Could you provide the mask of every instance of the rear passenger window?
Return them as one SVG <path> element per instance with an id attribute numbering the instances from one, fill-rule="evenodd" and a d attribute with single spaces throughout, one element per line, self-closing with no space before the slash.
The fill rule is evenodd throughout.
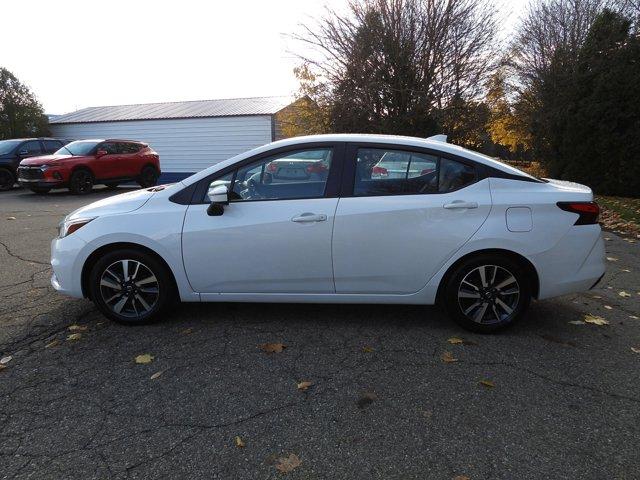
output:
<path id="1" fill-rule="evenodd" d="M 475 170 L 472 166 L 456 161 L 427 154 L 397 150 L 363 148 L 358 150 L 356 162 L 356 171 L 354 187 L 354 196 L 401 195 L 444 193 L 459 189 L 475 182 L 477 178 Z"/>
<path id="2" fill-rule="evenodd" d="M 119 146 L 120 153 L 125 154 L 133 154 L 137 153 L 140 149 L 140 145 L 139 144 L 129 143 L 120 143 Z"/>
<path id="3" fill-rule="evenodd" d="M 20 154 L 33 155 L 42 153 L 40 143 L 39 141 L 29 141 L 27 142 L 26 142 L 21 146 L 19 150 Z"/>
<path id="4" fill-rule="evenodd" d="M 52 153 L 56 151 L 62 147 L 62 142 L 51 140 L 44 140 L 43 143 L 44 143 L 45 151 L 48 153 Z"/>

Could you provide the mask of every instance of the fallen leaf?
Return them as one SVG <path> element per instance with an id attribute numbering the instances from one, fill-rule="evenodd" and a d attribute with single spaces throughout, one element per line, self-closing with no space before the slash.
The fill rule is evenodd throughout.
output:
<path id="1" fill-rule="evenodd" d="M 58 339 L 56 339 L 45 345 L 44 349 L 45 348 L 50 348 L 59 345 L 59 343 L 60 343 Z"/>
<path id="2" fill-rule="evenodd" d="M 372 402 L 378 398 L 376 394 L 372 392 L 366 392 L 358 399 L 357 404 L 358 408 L 362 409 L 366 407 L 372 403 Z"/>
<path id="3" fill-rule="evenodd" d="M 372 353 L 374 351 L 373 347 L 367 346 L 366 346 L 362 349 L 364 353 Z"/>
<path id="4" fill-rule="evenodd" d="M 628 316 L 632 319 L 636 319 L 635 320 L 639 319 L 639 317 L 634 315 L 630 315 Z"/>
<path id="5" fill-rule="evenodd" d="M 286 457 L 282 457 L 278 459 L 278 463 L 274 466 L 277 470 L 283 473 L 288 473 L 301 466 L 302 462 L 298 456 L 292 453 Z"/>
<path id="6" fill-rule="evenodd" d="M 235 443 L 236 447 L 240 448 L 244 448 L 245 447 L 245 443 L 241 438 L 240 436 L 236 436 L 235 439 Z"/>
<path id="7" fill-rule="evenodd" d="M 8 356 L 6 356 L 0 359 L 0 364 L 5 365 L 9 363 L 12 359 L 12 356 L 10 355 Z"/>
<path id="8" fill-rule="evenodd" d="M 489 380 L 488 380 L 484 379 L 486 380 L 481 380 L 479 383 L 484 386 L 488 388 L 494 388 L 495 386 L 494 382 Z"/>
<path id="9" fill-rule="evenodd" d="M 614 262 L 618 261 L 618 258 L 614 257 L 607 257 L 605 258 L 609 261 Z"/>
<path id="10" fill-rule="evenodd" d="M 456 337 L 451 337 L 446 341 L 449 343 L 454 345 L 459 344 L 463 344 L 464 342 L 464 340 L 460 338 Z"/>
<path id="11" fill-rule="evenodd" d="M 16 220 L 16 217 L 14 216 L 11 216 L 7 217 L 7 220 Z"/>
<path id="12" fill-rule="evenodd" d="M 2 364 L 0 364 L 0 371 L 1 371 L 7 368 L 7 366 Z"/>
<path id="13" fill-rule="evenodd" d="M 612 307 L 608 305 L 604 305 L 604 308 L 608 310 L 612 310 Z"/>
<path id="14" fill-rule="evenodd" d="M 152 380 L 156 379 L 162 375 L 163 373 L 163 371 L 159 371 L 151 375 L 150 379 Z"/>
<path id="15" fill-rule="evenodd" d="M 459 475 L 455 477 L 454 476 L 454 480 L 470 480 L 470 477 L 463 475 Z"/>
<path id="16" fill-rule="evenodd" d="M 595 316 L 590 314 L 586 314 L 584 318 L 584 322 L 587 323 L 598 325 L 600 326 L 609 324 L 609 322 L 603 318 L 599 316 Z"/>
<path id="17" fill-rule="evenodd" d="M 621 270 L 623 272 L 630 273 L 631 271 L 632 270 L 626 268 Z"/>
<path id="18" fill-rule="evenodd" d="M 458 359 L 453 357 L 453 356 L 450 351 L 445 351 L 441 356 L 441 360 L 446 363 L 453 363 L 458 361 Z"/>
<path id="19" fill-rule="evenodd" d="M 596 299 L 601 299 L 602 297 L 598 295 L 593 295 L 593 297 L 591 298 Z"/>
<path id="20" fill-rule="evenodd" d="M 155 357 L 149 354 L 142 354 L 135 357 L 135 363 L 140 364 L 148 364 L 152 362 Z"/>
<path id="21" fill-rule="evenodd" d="M 297 384 L 297 389 L 302 391 L 306 391 L 307 389 L 313 385 L 313 383 L 308 381 L 303 381 Z"/>
<path id="22" fill-rule="evenodd" d="M 264 352 L 269 353 L 281 353 L 286 347 L 287 346 L 281 343 L 265 343 L 259 345 L 259 348 L 263 350 Z"/>
<path id="23" fill-rule="evenodd" d="M 636 353 L 640 354 L 640 347 L 631 347 L 631 350 L 635 353 Z"/>
<path id="24" fill-rule="evenodd" d="M 568 323 L 576 325 L 583 325 L 586 323 L 583 321 L 579 320 L 575 320 L 573 321 L 569 321 Z"/>
<path id="25" fill-rule="evenodd" d="M 74 325 L 70 325 L 68 328 L 69 331 L 87 331 L 88 329 L 89 328 L 85 325 L 72 324 Z"/>
<path id="26" fill-rule="evenodd" d="M 82 334 L 80 333 L 74 333 L 67 336 L 67 338 L 68 341 L 74 341 L 79 340 L 82 336 Z"/>
<path id="27" fill-rule="evenodd" d="M 187 328 L 181 331 L 182 336 L 183 335 L 188 335 L 192 333 L 193 333 L 193 328 Z"/>
<path id="28" fill-rule="evenodd" d="M 631 293 L 630 295 L 629 293 L 625 291 L 621 291 L 617 294 L 620 296 L 624 298 L 629 297 L 631 297 Z"/>

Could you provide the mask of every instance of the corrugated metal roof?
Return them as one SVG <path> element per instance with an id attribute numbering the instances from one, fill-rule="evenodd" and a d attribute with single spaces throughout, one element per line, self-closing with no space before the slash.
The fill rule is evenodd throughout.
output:
<path id="1" fill-rule="evenodd" d="M 274 114 L 293 102 L 295 98 L 288 96 L 277 96 L 273 97 L 260 97 L 174 102 L 95 107 L 90 107 L 66 114 L 57 116 L 49 121 L 53 124 L 100 122 L 155 119 L 188 118 L 253 115 L 269 115 Z"/>

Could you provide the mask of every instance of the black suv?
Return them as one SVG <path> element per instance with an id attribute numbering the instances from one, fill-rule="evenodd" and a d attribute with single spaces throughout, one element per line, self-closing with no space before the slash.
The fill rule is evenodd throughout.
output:
<path id="1" fill-rule="evenodd" d="M 12 188 L 17 178 L 17 168 L 21 160 L 31 157 L 51 154 L 71 141 L 51 138 L 26 138 L 24 139 L 18 139 L 0 140 L 0 190 L 8 190 Z"/>

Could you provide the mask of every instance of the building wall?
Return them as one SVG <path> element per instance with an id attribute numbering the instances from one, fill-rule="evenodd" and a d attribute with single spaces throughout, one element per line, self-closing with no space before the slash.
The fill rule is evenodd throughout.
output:
<path id="1" fill-rule="evenodd" d="M 111 138 L 138 140 L 149 144 L 159 155 L 163 174 L 161 180 L 166 181 L 178 180 L 235 155 L 272 141 L 272 120 L 270 115 L 244 116 L 182 119 L 126 121 L 70 124 L 51 124 L 50 128 L 53 136 L 72 139 Z"/>

